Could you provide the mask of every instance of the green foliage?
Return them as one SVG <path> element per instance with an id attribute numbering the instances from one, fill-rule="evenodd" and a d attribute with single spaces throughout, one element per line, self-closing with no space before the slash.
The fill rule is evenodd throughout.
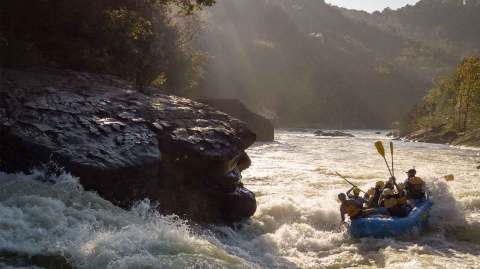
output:
<path id="1" fill-rule="evenodd" d="M 418 107 L 412 112 L 412 116 L 409 120 L 410 124 L 410 130 L 438 126 L 443 124 L 458 131 L 466 131 L 480 127 L 480 57 L 466 57 L 459 65 L 451 76 L 439 79 L 425 97 L 420 110 Z"/>
<path id="2" fill-rule="evenodd" d="M 477 122 L 480 110 L 479 108 L 480 104 L 480 57 L 467 57 L 463 61 L 457 69 L 455 76 L 455 85 L 457 90 L 456 97 L 456 104 L 455 108 L 456 114 L 456 127 L 462 131 L 466 130 L 470 127 L 477 124 Z"/>
<path id="3" fill-rule="evenodd" d="M 190 57 L 191 53 L 181 41 L 183 33 L 175 24 L 171 15 L 174 11 L 178 14 L 189 15 L 203 6 L 213 5 L 214 0 L 45 0 L 39 1 L 17 0 L 9 0 L 0 2 L 1 21 L 0 28 L 0 48 L 1 64 L 5 66 L 20 66 L 43 65 L 117 75 L 135 82 L 140 86 L 148 85 L 160 76 L 170 88 L 178 85 L 170 84 L 169 75 L 184 71 L 172 69 L 179 65 L 176 61 Z"/>

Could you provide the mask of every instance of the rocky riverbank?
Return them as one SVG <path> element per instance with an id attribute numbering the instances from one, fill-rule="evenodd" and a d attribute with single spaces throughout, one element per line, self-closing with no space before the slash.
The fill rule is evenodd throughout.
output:
<path id="1" fill-rule="evenodd" d="M 480 147 L 480 129 L 476 129 L 463 132 L 458 132 L 450 129 L 445 126 L 447 125 L 438 125 L 430 128 L 418 130 L 414 132 L 405 135 L 403 138 L 410 141 L 444 144 L 459 145 L 476 147 Z"/>
<path id="2" fill-rule="evenodd" d="M 247 128 L 246 124 L 204 104 L 180 97 L 155 94 L 148 96 L 138 92 L 132 85 L 115 77 L 49 69 L 36 69 L 22 70 L 0 69 L 0 170 L 8 172 L 27 171 L 52 159 L 78 178 L 85 189 L 98 192 L 101 196 L 115 204 L 127 208 L 137 201 L 147 198 L 159 203 L 159 210 L 166 214 L 174 213 L 202 223 L 230 223 L 252 216 L 256 209 L 255 194 L 243 187 L 240 172 L 249 167 L 250 160 L 245 151 L 256 139 L 255 134 Z"/>

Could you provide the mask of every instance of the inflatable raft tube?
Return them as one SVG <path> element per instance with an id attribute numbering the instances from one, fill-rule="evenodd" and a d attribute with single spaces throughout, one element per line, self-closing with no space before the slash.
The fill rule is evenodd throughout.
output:
<path id="1" fill-rule="evenodd" d="M 431 201 L 427 200 L 418 203 L 416 207 L 412 210 L 408 216 L 403 218 L 395 217 L 384 217 L 375 215 L 365 218 L 357 219 L 352 221 L 349 231 L 352 236 L 357 238 L 368 237 L 380 238 L 401 236 L 413 232 L 420 232 L 428 225 L 429 212 L 433 204 Z"/>

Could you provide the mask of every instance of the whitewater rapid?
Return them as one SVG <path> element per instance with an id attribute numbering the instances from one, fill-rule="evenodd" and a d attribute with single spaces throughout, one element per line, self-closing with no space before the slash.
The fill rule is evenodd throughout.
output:
<path id="1" fill-rule="evenodd" d="M 345 182 L 335 176 L 335 170 L 349 177 L 362 188 L 366 189 L 379 179 L 386 179 L 388 174 L 384 163 L 373 147 L 373 142 L 380 139 L 389 142 L 388 138 L 373 131 L 352 131 L 354 138 L 324 138 L 313 136 L 313 130 L 277 130 L 275 142 L 255 144 L 248 152 L 254 164 L 243 175 L 244 184 L 257 194 L 258 210 L 252 219 L 233 227 L 218 226 L 202 227 L 193 226 L 174 216 L 160 216 L 148 201 L 139 202 L 132 210 L 123 210 L 104 200 L 94 193 L 84 191 L 75 178 L 66 173 L 59 176 L 47 176 L 41 170 L 29 175 L 0 173 L 0 268 L 69 268 L 144 268 L 419 268 L 480 268 L 480 192 L 479 175 L 480 149 L 395 141 L 395 170 L 398 178 L 403 178 L 404 171 L 415 166 L 419 175 L 427 181 L 435 204 L 432 210 L 431 227 L 425 235 L 417 235 L 396 239 L 352 239 L 339 224 L 337 194 L 350 188 Z M 445 174 L 455 174 L 455 181 L 446 183 L 442 178 Z"/>

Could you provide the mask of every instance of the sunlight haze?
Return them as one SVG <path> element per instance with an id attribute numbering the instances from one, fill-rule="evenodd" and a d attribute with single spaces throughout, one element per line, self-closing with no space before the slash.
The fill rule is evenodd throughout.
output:
<path id="1" fill-rule="evenodd" d="M 385 8 L 397 9 L 407 5 L 408 4 L 413 5 L 419 1 L 417 0 L 326 0 L 327 3 L 338 6 L 350 9 L 363 10 L 368 12 L 381 11 Z"/>
<path id="2" fill-rule="evenodd" d="M 480 0 L 22 0 L 0 1 L 0 269 L 78 269 L 217 268 L 221 269 L 384 268 L 480 268 Z"/>

